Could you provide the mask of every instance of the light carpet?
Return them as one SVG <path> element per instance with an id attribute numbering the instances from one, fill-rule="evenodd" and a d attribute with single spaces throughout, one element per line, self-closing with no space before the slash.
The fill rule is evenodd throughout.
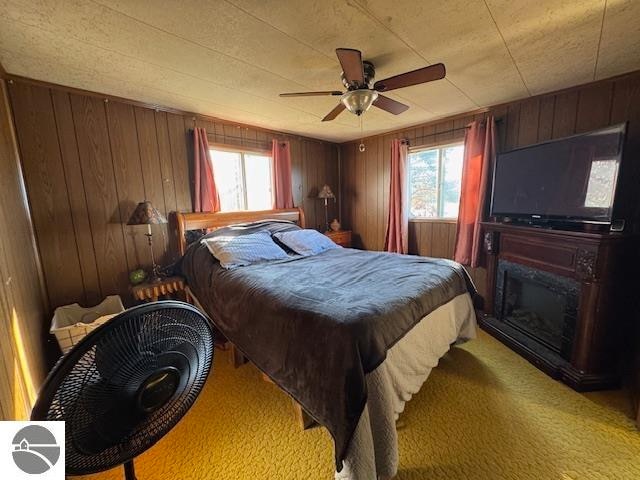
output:
<path id="1" fill-rule="evenodd" d="M 451 350 L 440 362 L 420 391 L 408 404 L 399 422 L 400 469 L 397 480 L 468 480 L 529 479 L 533 480 L 622 479 L 636 480 L 640 478 L 640 435 L 631 419 L 627 397 L 622 391 L 580 394 L 551 379 L 487 334 L 481 332 L 478 339 Z M 300 430 L 294 418 L 289 398 L 274 385 L 264 382 L 254 367 L 247 365 L 235 370 L 229 363 L 226 352 L 216 351 L 215 367 L 202 394 L 190 412 L 165 438 L 136 460 L 138 480 L 192 480 L 293 479 L 328 480 L 333 478 L 333 458 L 330 437 L 324 429 Z M 121 469 L 115 469 L 86 479 L 113 480 L 123 478 Z"/>

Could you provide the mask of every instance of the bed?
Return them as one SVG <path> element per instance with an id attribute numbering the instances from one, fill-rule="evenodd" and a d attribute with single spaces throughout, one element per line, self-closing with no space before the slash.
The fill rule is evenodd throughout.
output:
<path id="1" fill-rule="evenodd" d="M 273 233 L 304 227 L 304 215 L 300 208 L 254 212 L 175 214 L 174 219 L 179 250 L 183 255 L 179 267 L 188 284 L 191 293 L 219 330 L 260 370 L 301 405 L 310 416 L 329 431 L 335 444 L 336 478 L 358 480 L 394 477 L 398 467 L 397 435 L 394 422 L 412 395 L 417 392 L 433 368 L 453 343 L 475 338 L 476 326 L 472 297 L 476 290 L 463 267 L 449 260 L 338 248 L 308 257 L 291 255 L 285 259 L 225 270 L 198 240 L 189 245 L 189 239 L 207 232 L 206 237 L 242 235 L 261 230 Z"/>

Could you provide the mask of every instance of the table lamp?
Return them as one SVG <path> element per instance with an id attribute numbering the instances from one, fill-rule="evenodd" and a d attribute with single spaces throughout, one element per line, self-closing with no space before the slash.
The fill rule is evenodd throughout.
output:
<path id="1" fill-rule="evenodd" d="M 156 282 L 160 281 L 159 272 L 158 274 L 159 268 L 155 261 L 152 242 L 152 234 L 151 225 L 156 224 L 166 224 L 167 221 L 163 214 L 154 207 L 150 201 L 145 200 L 145 201 L 138 203 L 138 204 L 128 220 L 127 225 L 147 225 L 147 231 L 146 235 L 148 239 L 148 243 L 151 255 L 152 268 L 150 282 Z"/>
<path id="2" fill-rule="evenodd" d="M 329 231 L 328 212 L 328 199 L 333 199 L 336 201 L 335 195 L 334 194 L 329 186 L 330 185 L 325 184 L 318 194 L 318 198 L 324 199 L 325 217 L 325 224 L 326 230 L 324 231 Z"/>

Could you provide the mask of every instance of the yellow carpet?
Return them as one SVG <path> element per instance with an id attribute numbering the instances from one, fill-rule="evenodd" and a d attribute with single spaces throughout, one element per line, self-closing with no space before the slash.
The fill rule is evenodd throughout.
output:
<path id="1" fill-rule="evenodd" d="M 401 417 L 399 437 L 401 459 L 398 480 L 496 480 L 500 479 L 563 480 L 590 479 L 640 479 L 640 435 L 629 416 L 627 399 L 622 391 L 580 394 L 549 378 L 487 334 L 481 333 L 479 339 L 453 349 L 443 359 Z M 229 363 L 225 352 L 216 352 L 215 370 L 195 406 L 176 428 L 135 462 L 139 480 L 194 480 L 331 479 L 333 475 L 330 437 L 322 428 L 302 432 L 293 418 L 290 400 L 276 386 L 262 381 L 260 374 L 249 364 L 236 370 Z M 86 479 L 105 480 L 122 479 L 121 470 L 113 470 Z"/>

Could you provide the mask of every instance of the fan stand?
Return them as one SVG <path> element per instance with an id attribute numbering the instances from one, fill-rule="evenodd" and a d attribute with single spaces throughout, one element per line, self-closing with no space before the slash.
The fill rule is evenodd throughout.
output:
<path id="1" fill-rule="evenodd" d="M 125 479 L 126 480 L 137 480 L 135 473 L 134 463 L 133 460 L 128 460 L 128 461 L 124 463 Z"/>

